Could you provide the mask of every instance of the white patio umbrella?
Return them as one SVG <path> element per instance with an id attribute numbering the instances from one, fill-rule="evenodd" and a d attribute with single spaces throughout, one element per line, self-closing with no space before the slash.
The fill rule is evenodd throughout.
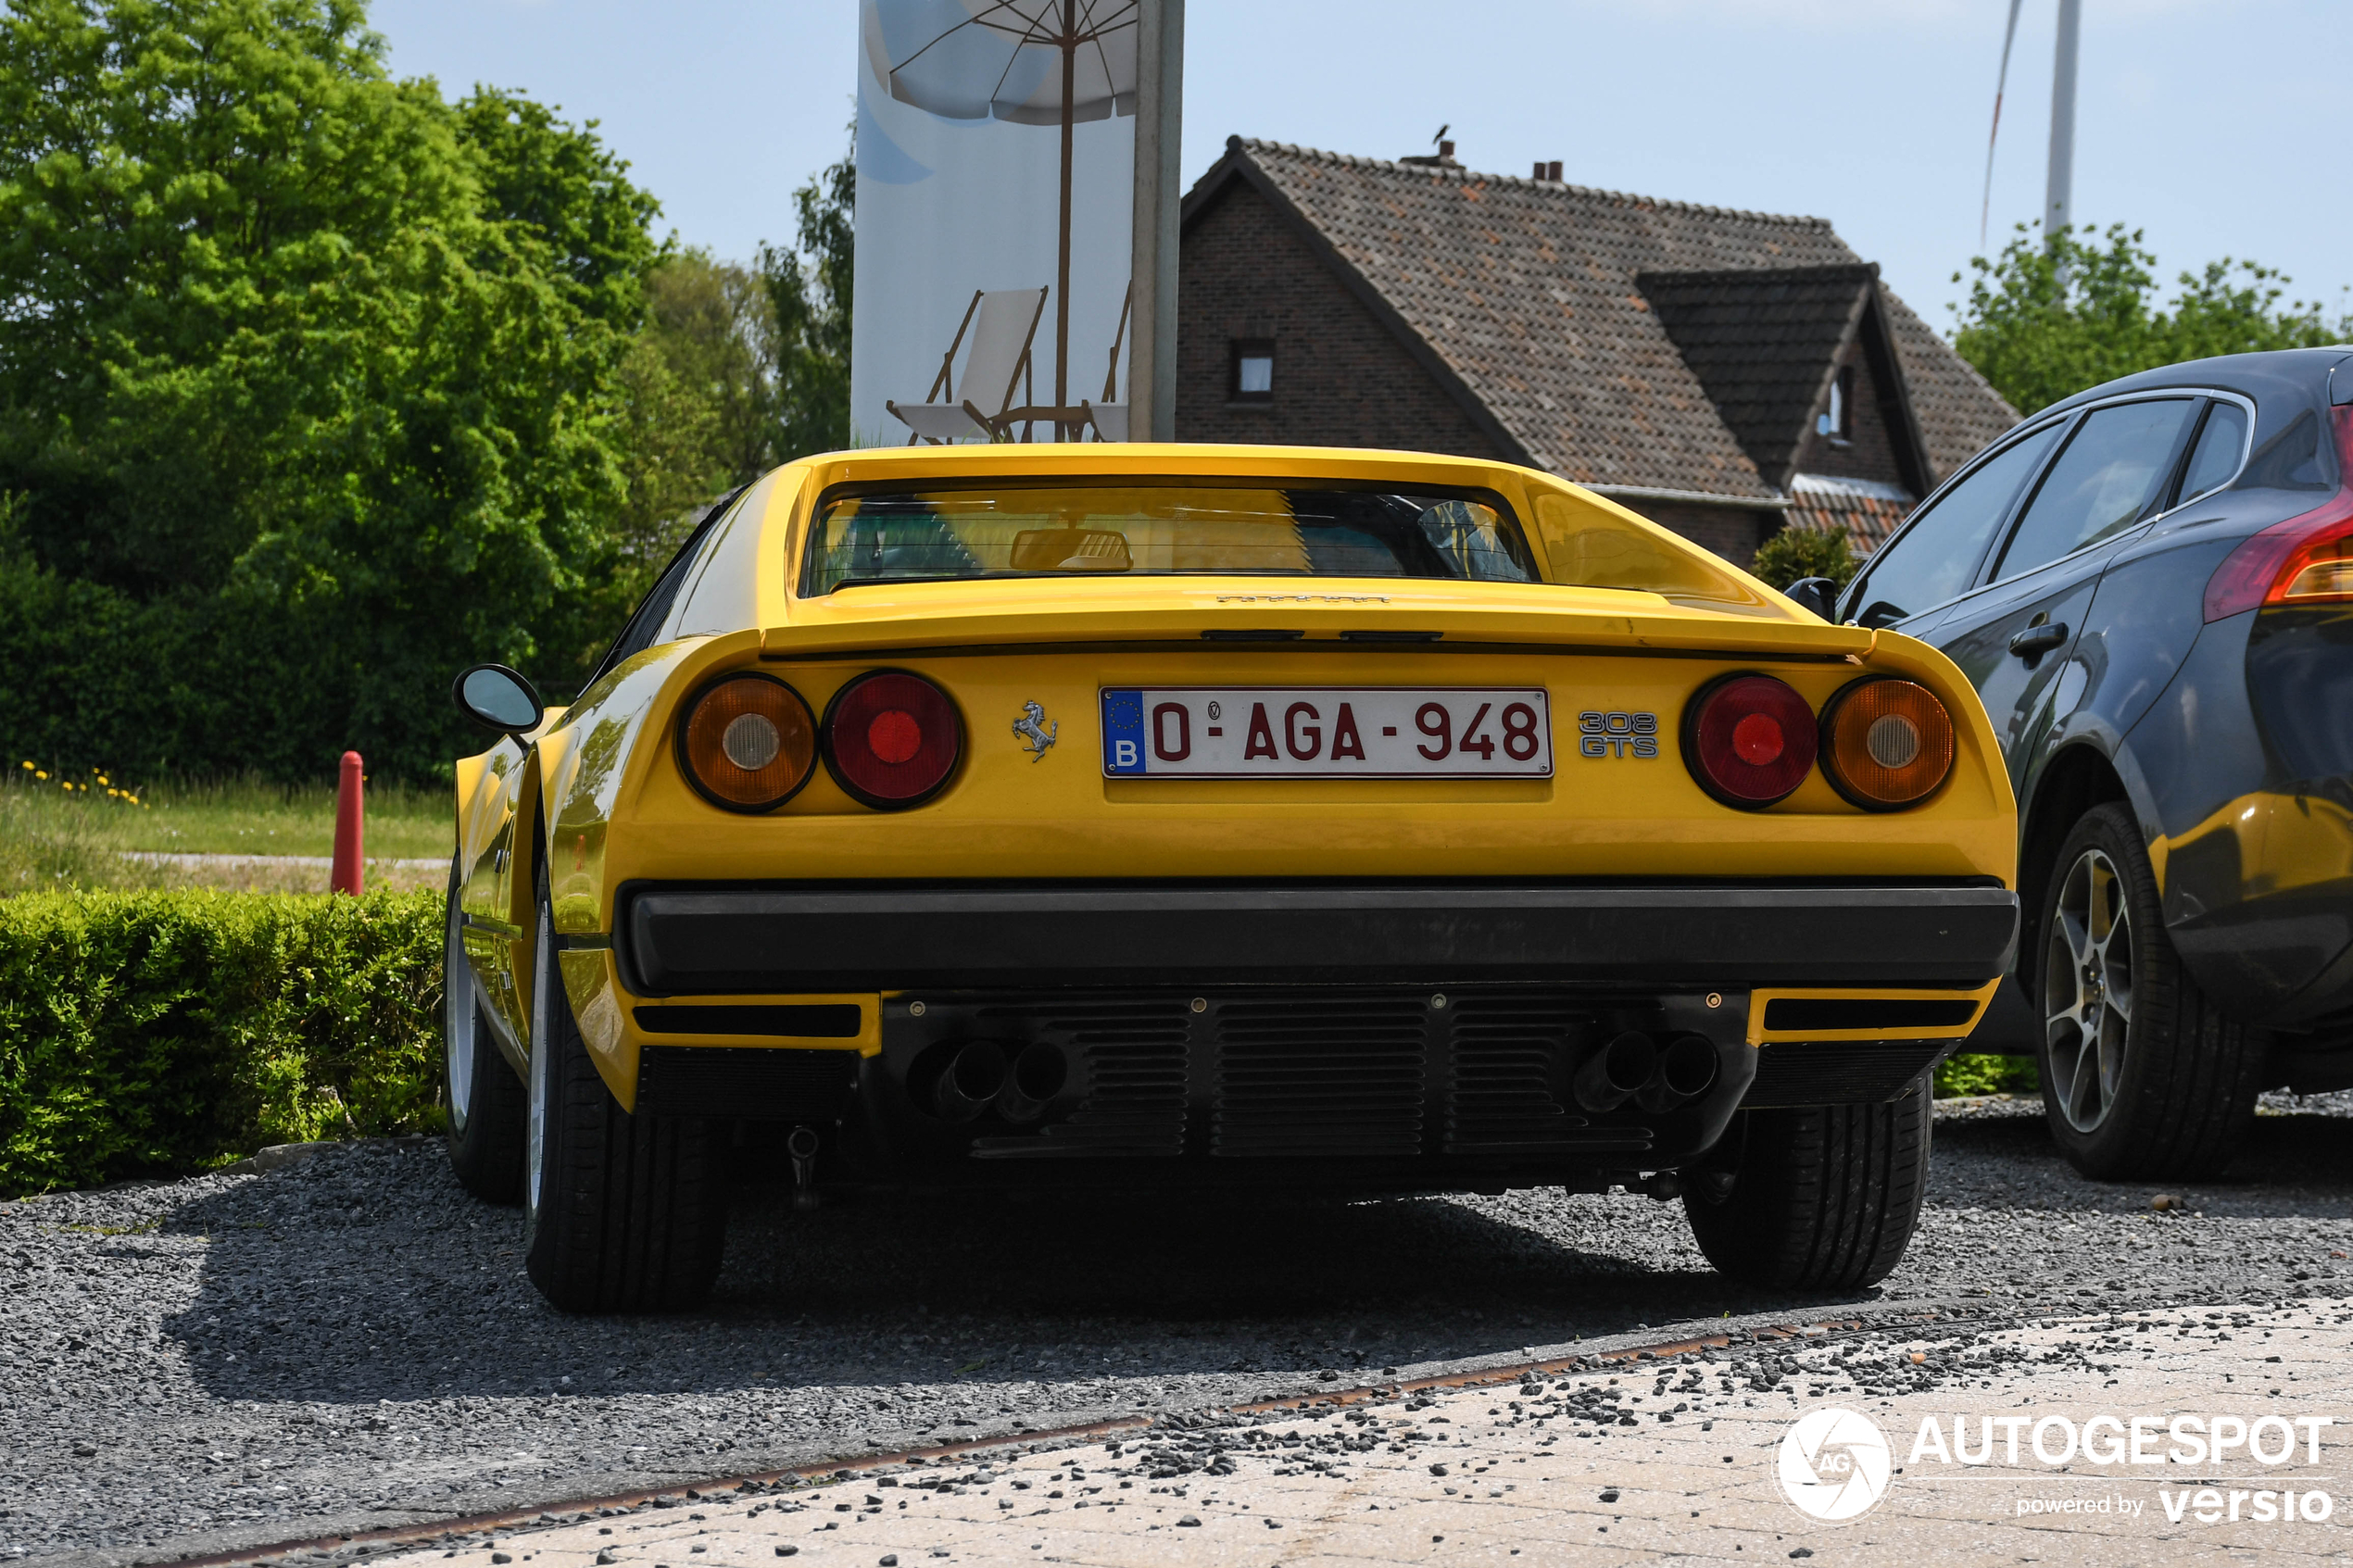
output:
<path id="1" fill-rule="evenodd" d="M 894 98 L 945 119 L 997 119 L 1023 124 L 1060 126 L 1061 148 L 1054 399 L 1057 411 L 1069 408 L 1068 374 L 1073 128 L 1074 124 L 1136 113 L 1139 0 L 868 0 L 862 19 L 863 44 L 877 78 L 887 83 Z"/>

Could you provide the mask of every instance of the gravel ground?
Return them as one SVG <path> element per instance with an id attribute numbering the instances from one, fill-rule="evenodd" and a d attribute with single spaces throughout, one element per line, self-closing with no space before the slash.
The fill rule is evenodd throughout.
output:
<path id="1" fill-rule="evenodd" d="M 350 1146 L 266 1173 L 132 1185 L 1 1205 L 0 1556 L 113 1563 L 414 1521 L 1147 1411 L 1199 1409 L 1451 1362 L 1763 1312 L 1818 1316 L 1844 1303 L 2075 1311 L 2353 1295 L 2353 1095 L 2271 1102 L 2231 1180 L 2176 1191 L 2185 1208 L 2153 1211 L 2151 1189 L 2082 1183 L 2051 1152 L 2034 1104 L 1991 1101 L 1941 1107 L 1930 1205 L 1907 1261 L 1881 1287 L 1848 1300 L 1776 1298 L 1728 1286 L 1705 1266 L 1676 1208 L 1636 1198 L 1529 1193 L 1332 1206 L 872 1201 L 796 1215 L 783 1187 L 749 1189 L 731 1225 L 729 1264 L 708 1311 L 667 1319 L 564 1319 L 546 1309 L 521 1273 L 518 1217 L 465 1198 L 434 1144 Z"/>

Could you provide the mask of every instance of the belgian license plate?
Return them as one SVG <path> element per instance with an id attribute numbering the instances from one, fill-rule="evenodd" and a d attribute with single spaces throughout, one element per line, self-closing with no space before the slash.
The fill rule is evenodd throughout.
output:
<path id="1" fill-rule="evenodd" d="M 1239 688 L 1101 688 L 1103 772 L 1111 777 L 1286 778 L 1549 778 L 1554 767 L 1547 697 L 1541 688 L 1338 687 L 1242 687 Z"/>

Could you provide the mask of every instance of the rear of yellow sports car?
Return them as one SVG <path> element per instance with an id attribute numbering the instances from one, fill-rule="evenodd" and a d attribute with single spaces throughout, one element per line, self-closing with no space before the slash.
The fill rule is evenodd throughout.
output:
<path id="1" fill-rule="evenodd" d="M 546 1039 L 574 1038 L 619 1126 L 764 1128 L 807 1185 L 1095 1184 L 1482 1190 L 1542 1184 L 1682 1193 L 1719 1263 L 1788 1283 L 1853 1283 L 1894 1266 L 1926 1154 L 1921 1074 L 1976 1023 L 2015 940 L 2013 803 L 1992 734 L 1964 679 L 1932 649 L 1890 633 L 1831 626 L 1604 499 L 1509 466 L 1396 454 L 1214 447 L 994 447 L 844 454 L 783 469 L 739 499 L 673 573 L 670 601 L 572 709 L 477 778 L 459 871 L 482 980 L 532 1065 L 535 1116 L 561 1116 Z M 1790 1234 L 1793 1193 L 1826 1179 L 1887 1189 Z M 562 1136 L 533 1144 L 531 1182 L 563 1181 Z"/>

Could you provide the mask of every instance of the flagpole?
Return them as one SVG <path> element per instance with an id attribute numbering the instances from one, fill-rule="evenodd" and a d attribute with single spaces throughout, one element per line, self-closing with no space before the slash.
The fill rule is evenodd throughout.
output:
<path id="1" fill-rule="evenodd" d="M 2052 112 L 2044 226 L 2047 244 L 2071 225 L 2071 184 L 2082 0 L 2059 0 L 2055 61 Z"/>

